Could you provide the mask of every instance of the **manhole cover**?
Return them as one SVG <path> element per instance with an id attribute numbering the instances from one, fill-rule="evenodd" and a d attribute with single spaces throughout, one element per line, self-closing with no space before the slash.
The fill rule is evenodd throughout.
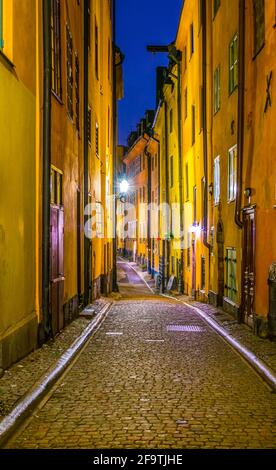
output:
<path id="1" fill-rule="evenodd" d="M 200 332 L 204 331 L 203 328 L 200 327 L 195 325 L 168 325 L 167 327 L 167 331 L 180 332 Z"/>

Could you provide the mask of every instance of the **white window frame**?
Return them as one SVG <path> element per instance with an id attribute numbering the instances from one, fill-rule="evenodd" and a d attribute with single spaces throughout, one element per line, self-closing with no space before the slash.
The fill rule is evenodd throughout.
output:
<path id="1" fill-rule="evenodd" d="M 220 201 L 220 156 L 217 156 L 214 160 L 214 204 L 217 205 Z"/>
<path id="2" fill-rule="evenodd" d="M 237 180 L 237 145 L 236 145 L 229 149 L 228 154 L 228 202 L 232 202 L 236 200 Z"/>
<path id="3" fill-rule="evenodd" d="M 229 94 L 230 94 L 237 88 L 238 84 L 238 34 L 236 33 L 232 39 L 229 46 Z M 236 52 L 236 58 L 235 55 L 235 50 Z"/>

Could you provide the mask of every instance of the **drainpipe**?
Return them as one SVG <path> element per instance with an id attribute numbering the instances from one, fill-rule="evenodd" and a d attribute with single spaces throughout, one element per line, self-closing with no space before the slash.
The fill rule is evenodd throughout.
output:
<path id="1" fill-rule="evenodd" d="M 165 178 L 166 191 L 165 192 L 166 197 L 166 201 L 167 207 L 169 204 L 169 168 L 168 147 L 168 114 L 167 116 L 168 111 L 168 107 L 166 99 L 164 97 L 164 115 L 165 137 L 165 169 L 166 173 Z M 166 272 L 165 279 L 164 278 L 165 285 L 169 277 L 169 270 L 170 248 L 170 241 L 167 239 L 164 244 L 167 248 L 167 258 L 165 263 L 163 264 L 166 264 Z M 165 252 L 164 254 L 164 262 L 165 260 Z"/>
<path id="2" fill-rule="evenodd" d="M 237 176 L 237 188 L 235 212 L 235 222 L 238 227 L 241 228 L 243 227 L 243 222 L 241 218 L 242 180 L 243 159 L 244 141 L 244 97 L 245 75 L 245 0 L 239 0 L 239 32 L 238 43 L 239 47 L 238 54 L 239 59 L 238 62 L 239 66 L 238 75 L 238 153 Z"/>
<path id="3" fill-rule="evenodd" d="M 88 24 L 89 16 L 88 14 L 89 4 L 88 0 L 84 0 L 84 15 L 83 19 L 84 23 L 84 70 L 84 106 L 84 166 L 84 210 L 88 204 L 88 136 L 88 106 L 89 102 L 88 97 L 88 85 L 89 81 L 88 60 L 89 62 L 88 53 L 89 53 L 88 48 L 89 41 L 88 40 L 89 25 Z M 84 307 L 89 303 L 89 253 L 90 252 L 89 248 L 90 240 L 84 235 Z M 84 227 L 88 220 L 89 216 L 84 214 Z"/>
<path id="4" fill-rule="evenodd" d="M 47 0 L 43 0 L 43 22 L 44 62 L 44 77 L 43 132 L 43 180 L 42 225 L 42 321 L 39 326 L 38 337 L 38 342 L 40 346 L 52 336 L 52 328 L 51 317 L 49 309 L 49 292 L 50 272 L 49 268 L 50 262 L 49 248 L 50 244 L 50 178 L 51 156 L 51 94 L 52 82 L 51 84 L 52 74 L 51 45 L 51 3 Z"/>
<path id="5" fill-rule="evenodd" d="M 145 148 L 145 155 L 147 156 L 148 164 L 148 199 L 147 220 L 147 235 L 148 255 L 148 273 L 151 274 L 152 253 L 151 238 L 151 213 L 150 209 L 151 199 L 151 182 L 152 164 L 151 166 L 152 161 L 150 151 L 149 153 L 146 147 Z"/>
<path id="6" fill-rule="evenodd" d="M 204 0 L 202 3 L 202 63 L 203 91 L 202 89 L 203 94 L 202 98 L 203 104 L 203 146 L 204 168 L 204 176 L 205 180 L 204 189 L 204 224 L 203 241 L 204 245 L 209 251 L 209 258 L 210 256 L 210 250 L 211 246 L 208 242 L 208 153 L 207 130 L 207 34 L 206 3 Z"/>
<path id="7" fill-rule="evenodd" d="M 117 155 L 117 99 L 116 92 L 117 88 L 116 65 L 116 0 L 113 0 L 113 183 L 114 205 L 114 212 L 113 247 L 113 262 L 112 285 L 112 289 L 115 293 L 119 291 L 117 281 L 117 216 Z"/>

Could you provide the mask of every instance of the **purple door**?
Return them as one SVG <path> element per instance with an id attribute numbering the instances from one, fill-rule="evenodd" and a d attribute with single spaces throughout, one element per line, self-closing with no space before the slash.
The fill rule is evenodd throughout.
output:
<path id="1" fill-rule="evenodd" d="M 64 217 L 63 210 L 55 206 L 51 206 L 50 250 L 50 309 L 52 321 L 52 327 L 54 335 L 61 330 L 64 326 L 63 303 L 64 286 L 63 259 L 63 249 L 64 227 Z"/>

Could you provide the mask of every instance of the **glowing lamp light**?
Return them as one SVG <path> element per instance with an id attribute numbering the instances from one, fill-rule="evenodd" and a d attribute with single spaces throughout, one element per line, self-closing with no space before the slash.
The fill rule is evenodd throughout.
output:
<path id="1" fill-rule="evenodd" d="M 194 233 L 197 239 L 201 238 L 200 237 L 201 231 L 201 229 L 200 225 L 196 224 L 194 224 L 190 226 L 190 233 Z"/>
<path id="2" fill-rule="evenodd" d="M 126 180 L 122 180 L 120 183 L 120 193 L 125 194 L 127 193 L 129 188 L 129 184 Z"/>

